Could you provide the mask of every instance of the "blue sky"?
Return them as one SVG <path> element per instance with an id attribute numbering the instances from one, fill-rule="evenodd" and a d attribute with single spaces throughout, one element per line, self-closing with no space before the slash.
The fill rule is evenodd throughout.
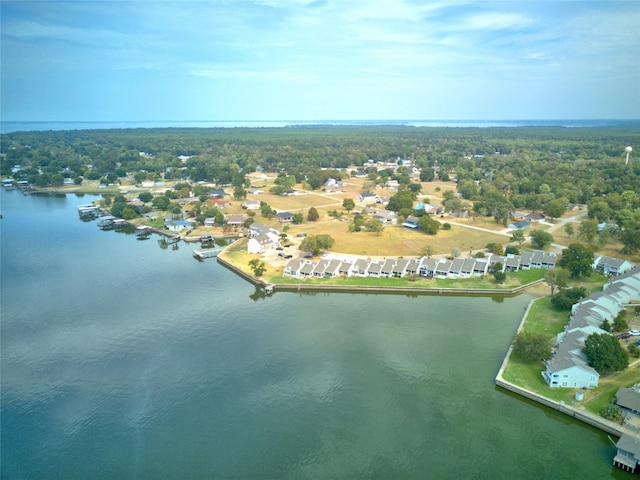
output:
<path id="1" fill-rule="evenodd" d="M 537 119 L 640 118 L 640 1 L 537 1 L 309 0 L 121 1 L 1 1 L 1 106 L 2 121 L 273 120 L 422 119 Z"/>

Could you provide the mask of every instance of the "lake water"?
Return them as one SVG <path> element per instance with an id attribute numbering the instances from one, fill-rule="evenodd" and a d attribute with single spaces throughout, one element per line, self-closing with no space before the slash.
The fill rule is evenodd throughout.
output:
<path id="1" fill-rule="evenodd" d="M 1 370 L 1 478 L 322 479 L 446 479 L 633 478 L 612 466 L 613 450 L 604 433 L 496 388 L 493 380 L 530 296 L 524 295 L 498 302 L 488 298 L 390 295 L 277 293 L 265 299 L 255 295 L 255 288 L 211 259 L 199 263 L 191 257 L 193 246 L 160 248 L 157 235 L 146 241 L 79 220 L 76 206 L 95 199 L 91 196 L 24 196 L 18 191 L 1 193 Z"/>

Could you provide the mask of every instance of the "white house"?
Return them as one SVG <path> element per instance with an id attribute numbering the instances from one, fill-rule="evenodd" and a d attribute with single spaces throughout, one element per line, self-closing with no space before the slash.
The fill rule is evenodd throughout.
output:
<path id="1" fill-rule="evenodd" d="M 580 328 L 566 333 L 562 342 L 558 347 L 554 356 L 546 362 L 546 369 L 543 373 L 543 376 L 551 388 L 582 388 L 586 389 L 596 387 L 599 380 L 599 373 L 594 369 L 588 365 L 586 357 L 582 351 L 587 335 Z"/>
<path id="2" fill-rule="evenodd" d="M 256 200 L 248 199 L 247 199 L 241 204 L 242 208 L 244 208 L 248 210 L 256 210 L 260 209 L 260 202 Z"/>

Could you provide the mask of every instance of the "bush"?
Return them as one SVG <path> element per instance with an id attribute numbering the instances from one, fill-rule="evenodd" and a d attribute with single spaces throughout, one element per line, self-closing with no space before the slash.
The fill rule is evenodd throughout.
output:
<path id="1" fill-rule="evenodd" d="M 600 412 L 600 416 L 608 420 L 613 421 L 619 421 L 622 417 L 621 410 L 617 405 L 610 403 L 605 406 Z"/>
<path id="2" fill-rule="evenodd" d="M 445 230 L 450 230 L 451 228 L 451 224 L 447 223 L 443 223 L 445 224 L 442 224 L 442 229 Z"/>
<path id="3" fill-rule="evenodd" d="M 561 291 L 555 295 L 551 298 L 551 302 L 557 309 L 562 310 L 569 310 L 573 304 L 577 303 L 581 298 L 585 298 L 587 296 L 587 292 L 586 288 L 582 287 L 576 287 Z"/>
<path id="4" fill-rule="evenodd" d="M 520 253 L 518 248 L 514 246 L 507 246 L 505 249 L 505 254 L 519 255 Z"/>
<path id="5" fill-rule="evenodd" d="M 639 346 L 635 343 L 628 346 L 627 349 L 629 353 L 629 355 L 636 358 L 640 358 L 640 346 Z"/>
<path id="6" fill-rule="evenodd" d="M 517 334 L 512 344 L 514 351 L 520 355 L 525 360 L 531 362 L 535 362 L 549 357 L 551 353 L 551 348 L 550 341 L 546 336 L 542 334 L 523 331 Z"/>

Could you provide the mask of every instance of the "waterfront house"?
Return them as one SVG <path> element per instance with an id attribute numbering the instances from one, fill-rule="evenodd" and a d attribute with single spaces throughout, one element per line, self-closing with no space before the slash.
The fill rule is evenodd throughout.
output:
<path id="1" fill-rule="evenodd" d="M 339 270 L 340 275 L 344 276 L 348 276 L 347 277 L 352 275 L 354 271 L 354 265 L 352 262 L 348 261 L 342 261 Z"/>
<path id="2" fill-rule="evenodd" d="M 270 233 L 265 234 L 261 234 L 254 236 L 250 238 L 247 243 L 247 249 L 248 253 L 253 253 L 262 254 L 278 246 L 279 237 Z"/>
<path id="3" fill-rule="evenodd" d="M 438 278 L 445 278 L 448 276 L 451 266 L 452 262 L 449 260 L 441 259 L 436 265 L 435 267 L 434 276 Z"/>
<path id="4" fill-rule="evenodd" d="M 207 227 L 214 227 L 215 225 L 215 217 L 209 217 L 204 219 L 204 226 Z"/>
<path id="5" fill-rule="evenodd" d="M 326 278 L 332 278 L 336 277 L 340 275 L 340 269 L 342 262 L 336 259 L 332 259 L 327 263 L 326 267 L 323 272 L 323 276 Z"/>
<path id="6" fill-rule="evenodd" d="M 621 468 L 629 472 L 634 473 L 640 468 L 640 438 L 626 433 L 623 433 L 616 445 L 617 449 L 617 453 L 613 461 L 614 466 Z"/>
<path id="7" fill-rule="evenodd" d="M 581 329 L 576 329 L 566 333 L 561 343 L 556 350 L 555 354 L 546 362 L 546 369 L 543 373 L 544 378 L 550 387 L 555 388 L 561 387 L 566 388 L 592 388 L 598 385 L 599 377 L 599 373 L 587 364 L 587 359 L 583 352 L 584 345 L 587 335 Z"/>
<path id="8" fill-rule="evenodd" d="M 369 264 L 369 266 L 367 270 L 367 275 L 373 277 L 379 277 L 382 269 L 382 264 L 377 261 L 374 261 Z"/>
<path id="9" fill-rule="evenodd" d="M 395 267 L 396 260 L 394 259 L 386 259 L 382 265 L 382 267 L 380 271 L 380 276 L 387 278 L 392 276 L 394 265 Z"/>
<path id="10" fill-rule="evenodd" d="M 392 276 L 396 278 L 400 278 L 404 276 L 407 272 L 407 268 L 410 262 L 410 260 L 401 258 L 396 261 L 393 267 L 392 272 Z"/>
<path id="11" fill-rule="evenodd" d="M 243 225 L 249 217 L 247 215 L 241 214 L 232 214 L 234 215 L 229 215 L 226 220 L 226 224 L 233 227 L 239 227 Z"/>
<path id="12" fill-rule="evenodd" d="M 354 263 L 353 267 L 353 271 L 355 275 L 363 277 L 367 275 L 367 271 L 369 266 L 369 263 L 364 259 L 357 259 Z"/>
<path id="13" fill-rule="evenodd" d="M 170 231 L 175 232 L 179 232 L 183 230 L 192 228 L 192 223 L 187 221 L 175 219 L 176 220 L 165 220 L 165 228 Z"/>
<path id="14" fill-rule="evenodd" d="M 312 277 L 315 266 L 315 264 L 311 262 L 305 262 L 299 271 L 299 276 L 306 279 Z"/>
<path id="15" fill-rule="evenodd" d="M 286 276 L 296 278 L 300 277 L 300 272 L 303 266 L 306 262 L 302 259 L 291 259 L 285 267 L 283 271 L 283 276 Z"/>

